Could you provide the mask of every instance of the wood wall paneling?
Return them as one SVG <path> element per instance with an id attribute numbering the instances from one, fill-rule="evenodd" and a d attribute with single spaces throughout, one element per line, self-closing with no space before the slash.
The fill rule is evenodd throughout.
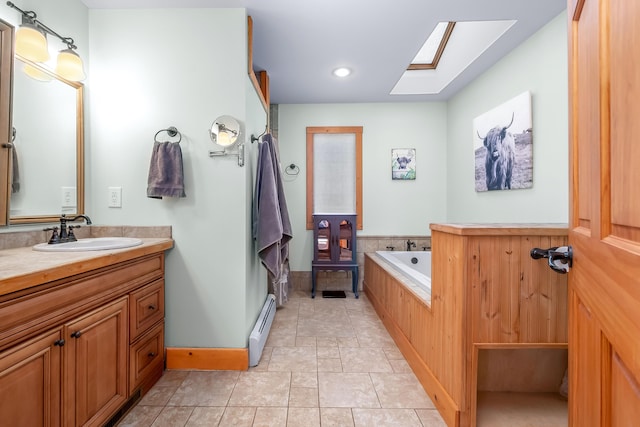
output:
<path id="1" fill-rule="evenodd" d="M 553 352 L 546 360 L 553 360 L 555 374 L 564 372 L 567 346 L 567 287 L 566 276 L 553 272 L 544 260 L 531 260 L 530 251 L 534 246 L 544 248 L 566 245 L 567 229 L 522 228 L 520 234 L 512 228 L 489 229 L 483 236 L 480 229 L 465 230 L 453 227 L 450 234 L 446 227 L 432 227 L 432 296 L 430 304 L 424 302 L 366 254 L 364 289 L 395 340 L 409 345 L 411 354 L 419 358 L 418 365 L 424 364 L 432 377 L 419 379 L 431 397 L 439 387 L 451 399 L 452 405 L 438 406 L 441 413 L 449 413 L 456 407 L 455 420 L 462 426 L 474 425 L 475 421 L 476 390 L 478 370 L 478 348 L 494 349 L 527 350 L 530 354 L 540 348 Z M 547 389 L 550 380 L 547 376 Z"/>

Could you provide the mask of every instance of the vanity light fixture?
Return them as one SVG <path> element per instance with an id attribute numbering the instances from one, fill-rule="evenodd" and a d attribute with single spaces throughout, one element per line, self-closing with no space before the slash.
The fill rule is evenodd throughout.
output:
<path id="1" fill-rule="evenodd" d="M 48 61 L 50 57 L 47 46 L 47 42 L 45 33 L 33 23 L 33 19 L 28 15 L 22 15 L 22 25 L 16 30 L 16 52 L 22 56 L 35 62 L 43 62 Z"/>
<path id="2" fill-rule="evenodd" d="M 37 19 L 37 14 L 33 11 L 25 11 L 16 6 L 12 1 L 6 1 L 8 6 L 19 11 L 22 15 L 22 24 L 16 32 L 16 54 L 34 62 L 44 62 L 49 60 L 49 55 L 46 35 L 48 34 L 56 37 L 62 41 L 67 47 L 59 52 L 55 69 L 56 73 L 61 77 L 70 81 L 83 81 L 86 77 L 84 70 L 82 60 L 75 51 L 77 48 L 72 37 L 63 37 L 46 25 Z"/>
<path id="3" fill-rule="evenodd" d="M 28 63 L 25 63 L 22 70 L 28 76 L 36 80 L 43 82 L 48 82 L 52 81 L 53 77 L 40 69 Z"/>

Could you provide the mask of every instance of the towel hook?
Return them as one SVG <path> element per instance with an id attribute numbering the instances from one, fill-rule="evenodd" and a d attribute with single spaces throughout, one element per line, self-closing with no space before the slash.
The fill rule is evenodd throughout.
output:
<path id="1" fill-rule="evenodd" d="M 268 130 L 268 124 L 267 124 L 263 133 L 258 136 L 257 137 L 252 134 L 251 137 L 251 143 L 253 143 L 260 140 L 260 138 L 266 134 Z"/>
<path id="2" fill-rule="evenodd" d="M 176 144 L 181 142 L 182 136 L 180 132 L 178 131 L 176 127 L 172 126 L 168 127 L 169 128 L 159 130 L 155 135 L 154 137 L 154 141 L 157 142 L 161 142 L 163 141 L 158 141 L 157 136 L 162 132 L 167 132 L 168 136 L 172 138 L 178 136 L 179 138 L 177 142 L 176 140 Z"/>

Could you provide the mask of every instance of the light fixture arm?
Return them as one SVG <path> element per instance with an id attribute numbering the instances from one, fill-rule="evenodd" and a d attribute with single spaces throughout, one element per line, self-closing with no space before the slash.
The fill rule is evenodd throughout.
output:
<path id="1" fill-rule="evenodd" d="M 25 11 L 16 6 L 13 2 L 7 1 L 7 6 L 17 10 L 22 14 L 23 23 L 27 22 L 35 26 L 40 29 L 46 33 L 56 37 L 62 41 L 63 43 L 67 45 L 68 49 L 78 49 L 74 42 L 73 38 L 69 37 L 63 37 L 46 25 L 41 21 L 37 19 L 37 14 L 33 11 Z"/>

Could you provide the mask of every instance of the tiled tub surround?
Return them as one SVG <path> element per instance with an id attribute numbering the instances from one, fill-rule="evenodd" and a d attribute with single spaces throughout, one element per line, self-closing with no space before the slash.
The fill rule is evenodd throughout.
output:
<path id="1" fill-rule="evenodd" d="M 171 226 L 117 226 L 83 225 L 73 231 L 77 238 L 118 237 L 157 238 L 172 238 L 172 230 Z M 8 231 L 0 233 L 0 250 L 34 246 L 34 245 L 48 241 L 51 236 L 51 231 L 45 231 L 41 230 L 52 225 L 44 225 L 36 230 Z"/>
<path id="2" fill-rule="evenodd" d="M 277 310 L 265 349 L 258 365 L 245 372 L 229 371 L 168 371 L 141 401 L 120 423 L 120 427 L 230 426 L 239 427 L 259 426 L 288 427 L 340 426 L 345 427 L 394 426 L 441 427 L 445 424 L 365 296 L 361 295 L 360 299 L 310 299 L 308 292 L 296 291 L 290 295 L 289 302 Z"/>
<path id="3" fill-rule="evenodd" d="M 358 289 L 362 292 L 362 285 L 365 272 L 364 254 L 379 251 L 389 251 L 392 246 L 394 251 L 405 251 L 407 239 L 413 241 L 417 245 L 410 250 L 415 251 L 421 251 L 425 248 L 430 251 L 431 245 L 431 236 L 357 236 L 357 260 L 359 268 L 359 282 Z M 317 290 L 321 292 L 323 290 L 342 290 L 346 292 L 351 292 L 351 276 L 350 272 L 342 271 L 319 271 L 318 275 Z M 291 271 L 291 288 L 294 290 L 306 291 L 311 292 L 311 260 L 309 260 L 309 271 Z"/>

